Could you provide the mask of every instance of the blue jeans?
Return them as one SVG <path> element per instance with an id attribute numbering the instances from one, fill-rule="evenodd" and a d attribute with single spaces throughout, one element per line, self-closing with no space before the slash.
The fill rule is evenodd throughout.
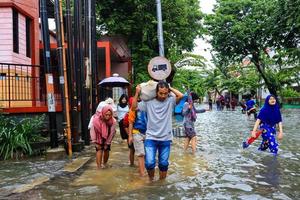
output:
<path id="1" fill-rule="evenodd" d="M 158 150 L 158 166 L 161 172 L 162 171 L 167 171 L 168 169 L 169 161 L 168 163 L 169 158 L 171 145 L 171 141 L 162 141 L 152 140 L 146 139 L 144 144 L 145 148 L 145 166 L 147 170 L 153 170 L 155 167 L 156 161 L 155 156 L 156 158 L 156 153 Z"/>

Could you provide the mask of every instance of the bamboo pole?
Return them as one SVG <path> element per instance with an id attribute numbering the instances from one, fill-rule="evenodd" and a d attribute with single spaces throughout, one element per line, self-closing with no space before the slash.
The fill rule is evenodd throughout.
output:
<path id="1" fill-rule="evenodd" d="M 64 73 L 64 77 L 65 85 L 64 83 L 65 92 L 66 110 L 66 115 L 67 125 L 65 130 L 67 134 L 68 152 L 68 154 L 71 158 L 72 154 L 72 148 L 71 137 L 70 118 L 69 98 L 68 93 L 68 88 L 67 71 L 65 54 L 65 50 L 64 33 L 63 25 L 62 6 L 62 0 L 59 0 L 60 6 L 59 5 L 60 13 L 60 19 L 62 38 L 63 44 L 62 42 L 63 52 L 62 50 L 63 56 L 63 61 Z"/>
<path id="2" fill-rule="evenodd" d="M 70 158 L 72 155 L 72 147 L 71 138 L 70 117 L 70 113 L 69 102 L 68 89 L 67 70 L 66 65 L 65 52 L 63 23 L 62 10 L 62 4 L 61 0 L 55 0 L 55 5 L 57 25 L 56 30 L 57 28 L 57 34 L 58 48 L 60 56 L 59 64 L 60 63 L 61 63 L 63 68 L 63 72 L 60 77 L 64 79 L 60 81 L 63 86 L 62 93 L 64 96 L 63 106 L 64 110 L 64 116 L 66 121 L 64 129 L 64 133 L 67 139 L 68 154 Z"/>

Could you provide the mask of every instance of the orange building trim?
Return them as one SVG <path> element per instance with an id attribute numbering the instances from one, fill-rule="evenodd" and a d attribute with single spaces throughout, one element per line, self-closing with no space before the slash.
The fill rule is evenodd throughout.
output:
<path id="1" fill-rule="evenodd" d="M 106 78 L 111 76 L 111 62 L 110 47 L 111 47 L 110 42 L 102 41 L 104 42 L 97 41 L 97 47 L 100 48 L 105 48 L 105 75 Z"/>
<path id="2" fill-rule="evenodd" d="M 27 16 L 33 20 L 34 18 L 34 16 L 29 13 L 25 10 L 23 9 L 13 2 L 0 2 L 0 7 L 8 7 L 15 8 L 19 12 L 24 15 Z"/>
<path id="3" fill-rule="evenodd" d="M 1 112 L 6 113 L 47 113 L 48 111 L 48 106 L 39 106 L 37 107 L 18 107 L 6 108 L 0 109 Z M 56 105 L 55 108 L 56 112 L 62 112 L 62 106 L 60 105 Z"/>

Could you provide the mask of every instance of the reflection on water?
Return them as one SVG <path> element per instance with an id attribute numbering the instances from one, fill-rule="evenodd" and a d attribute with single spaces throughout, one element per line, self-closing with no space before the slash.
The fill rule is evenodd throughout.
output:
<path id="1" fill-rule="evenodd" d="M 270 153 L 257 151 L 259 141 L 255 141 L 248 149 L 242 149 L 241 144 L 244 139 L 248 137 L 255 121 L 248 119 L 238 111 L 227 111 L 219 112 L 215 111 L 198 114 L 198 119 L 196 123 L 196 128 L 198 132 L 198 150 L 195 156 L 190 152 L 183 152 L 183 146 L 184 138 L 174 138 L 171 152 L 169 173 L 166 181 L 159 181 L 149 182 L 147 177 L 140 178 L 136 167 L 130 167 L 128 163 L 128 154 L 127 145 L 117 138 L 113 144 L 108 168 L 103 170 L 96 170 L 96 165 L 93 158 L 82 170 L 74 174 L 63 174 L 52 179 L 46 183 L 34 189 L 19 196 L 20 198 L 51 199 L 147 199 L 253 199 L 300 199 L 300 177 L 299 160 L 300 156 L 299 145 L 300 139 L 298 130 L 300 129 L 299 120 L 300 115 L 299 110 L 285 110 L 283 114 L 284 118 L 284 132 L 285 136 L 279 147 L 279 154 L 276 158 Z M 20 168 L 12 173 L 23 173 Z M 90 154 L 94 157 L 94 152 Z M 155 175 L 158 176 L 158 170 Z"/>
<path id="2" fill-rule="evenodd" d="M 281 169 L 280 164 L 278 161 L 277 157 L 267 157 L 264 159 L 262 159 L 262 164 L 264 165 L 259 173 L 260 177 L 257 178 L 257 182 L 259 182 L 263 181 L 275 188 L 279 188 L 280 178 L 281 175 L 282 177 L 282 174 L 280 170 Z"/>

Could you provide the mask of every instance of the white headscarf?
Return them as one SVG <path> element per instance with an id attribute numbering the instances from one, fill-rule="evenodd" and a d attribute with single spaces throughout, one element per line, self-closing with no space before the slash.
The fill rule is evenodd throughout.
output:
<path id="1" fill-rule="evenodd" d="M 96 113 L 97 111 L 100 112 L 101 112 L 103 107 L 107 105 L 110 105 L 112 108 L 114 113 L 113 116 L 115 117 L 117 109 L 117 107 L 114 103 L 114 100 L 113 99 L 109 97 L 109 99 L 108 97 L 105 101 L 101 101 L 98 105 L 96 109 Z M 89 130 L 92 126 L 92 123 L 94 115 L 93 115 L 90 120 L 89 123 L 88 128 Z"/>

